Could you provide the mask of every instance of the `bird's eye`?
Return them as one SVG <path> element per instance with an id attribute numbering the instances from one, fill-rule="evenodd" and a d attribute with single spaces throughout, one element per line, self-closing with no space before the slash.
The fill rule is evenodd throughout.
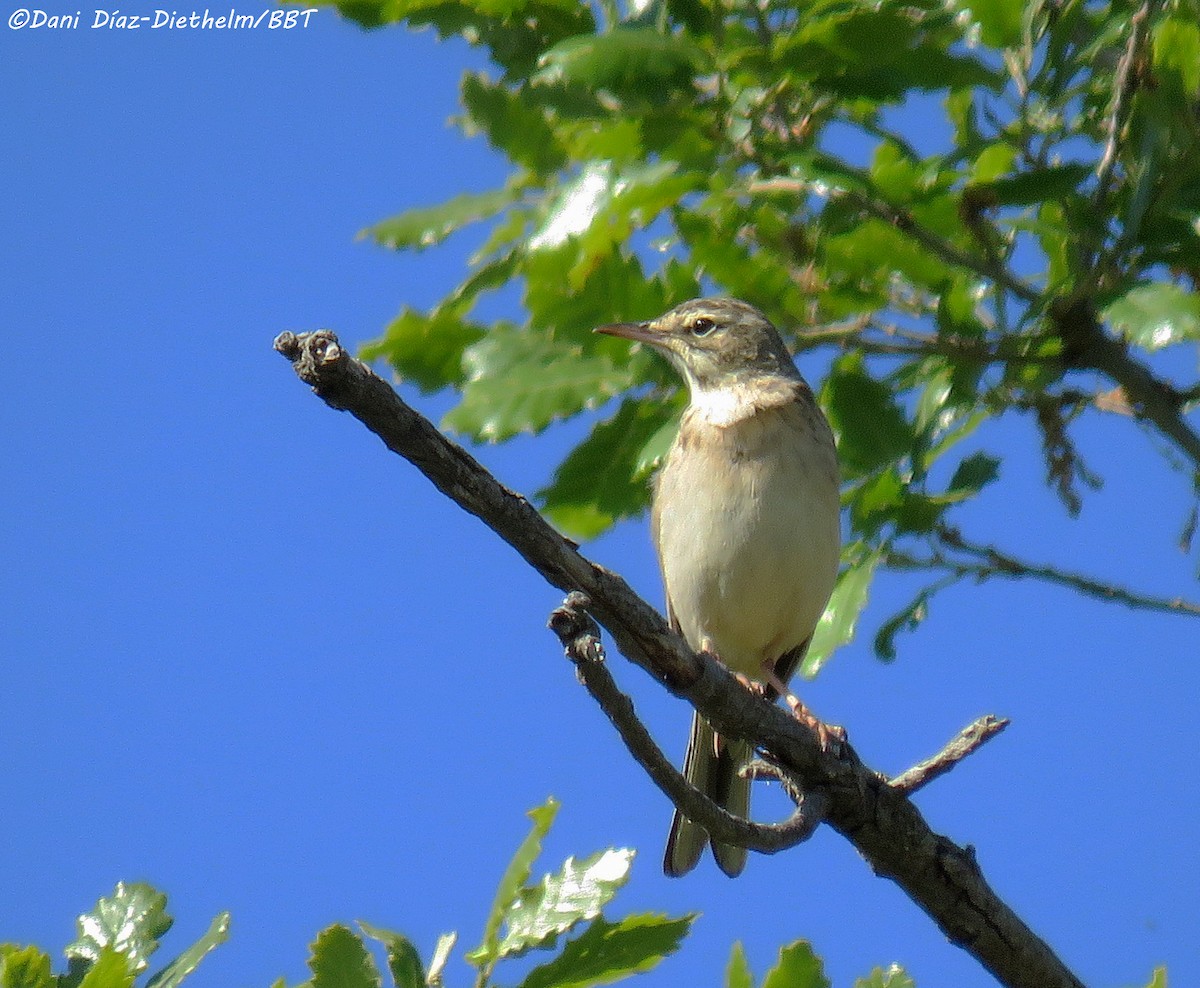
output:
<path id="1" fill-rule="evenodd" d="M 696 337 L 704 337 L 710 334 L 716 327 L 715 321 L 707 317 L 698 317 L 689 324 L 688 329 L 691 334 Z"/>

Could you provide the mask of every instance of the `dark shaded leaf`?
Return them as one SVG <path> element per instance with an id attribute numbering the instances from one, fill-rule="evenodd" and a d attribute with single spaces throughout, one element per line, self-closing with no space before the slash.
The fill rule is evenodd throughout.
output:
<path id="1" fill-rule="evenodd" d="M 998 478 L 1000 460 L 982 452 L 978 452 L 963 460 L 955 471 L 948 488 L 948 492 L 974 494 Z"/>
<path id="2" fill-rule="evenodd" d="M 964 194 L 970 194 L 982 205 L 988 207 L 1013 206 L 1028 206 L 1044 202 L 1059 202 L 1076 192 L 1080 184 L 1092 175 L 1092 166 L 1081 164 L 1069 164 L 1031 170 L 972 184 Z"/>
<path id="3" fill-rule="evenodd" d="M 396 988 L 425 988 L 425 974 L 418 950 L 411 941 L 402 934 L 359 921 L 358 925 L 364 934 L 384 944 L 390 973 Z"/>
<path id="4" fill-rule="evenodd" d="M 568 455 L 556 470 L 551 483 L 537 494 L 545 513 L 558 527 L 577 538 L 591 538 L 605 530 L 617 520 L 641 513 L 649 503 L 649 477 L 674 435 L 682 394 L 672 397 L 626 398 L 612 417 L 597 424 L 587 438 Z"/>
<path id="5" fill-rule="evenodd" d="M 382 979 L 373 959 L 361 938 L 344 925 L 334 924 L 321 932 L 310 947 L 311 953 L 308 964 L 313 976 L 310 982 L 311 988 L 381 988 Z"/>
<path id="6" fill-rule="evenodd" d="M 915 438 L 913 429 L 887 385 L 871 377 L 866 373 L 860 356 L 851 354 L 838 359 L 821 390 L 821 402 L 838 438 L 839 461 L 849 476 L 862 475 L 896 460 L 910 451 Z"/>
<path id="7" fill-rule="evenodd" d="M 928 615 L 928 602 L 937 588 L 931 585 L 925 588 L 907 605 L 887 619 L 878 630 L 873 643 L 877 658 L 885 662 L 893 661 L 897 654 L 895 639 L 899 632 L 915 630 Z"/>

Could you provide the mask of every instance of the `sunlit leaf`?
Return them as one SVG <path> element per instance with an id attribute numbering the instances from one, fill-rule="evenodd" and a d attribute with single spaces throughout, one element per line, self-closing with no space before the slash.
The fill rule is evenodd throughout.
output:
<path id="1" fill-rule="evenodd" d="M 78 957 L 95 963 L 105 949 L 110 947 L 128 958 L 133 970 L 140 972 L 147 966 L 148 958 L 159 946 L 158 940 L 172 927 L 173 919 L 166 912 L 166 896 L 145 883 L 118 883 L 112 896 L 101 898 L 93 910 L 78 917 L 76 925 L 79 937 L 64 949 L 69 958 Z"/>
<path id="2" fill-rule="evenodd" d="M 683 34 L 663 34 L 652 28 L 622 26 L 600 35 L 584 35 L 566 39 L 544 53 L 539 61 L 540 69 L 534 81 L 555 83 L 568 82 L 594 89 L 610 89 L 623 92 L 634 91 L 646 97 L 660 97 L 665 89 L 685 84 L 704 63 L 703 52 Z"/>
<path id="3" fill-rule="evenodd" d="M 886 969 L 876 968 L 865 978 L 856 979 L 853 988 L 916 988 L 915 983 L 899 965 L 893 964 Z"/>
<path id="4" fill-rule="evenodd" d="M 51 973 L 51 957 L 34 946 L 20 947 L 14 944 L 0 944 L 0 988 L 53 988 L 56 982 Z"/>
<path id="5" fill-rule="evenodd" d="M 533 864 L 541 852 L 542 844 L 552 825 L 560 807 L 559 802 L 551 796 L 545 803 L 528 811 L 532 824 L 529 832 L 510 861 L 499 883 L 484 929 L 483 939 L 479 946 L 466 955 L 468 962 L 479 968 L 489 968 L 498 958 L 501 927 L 510 909 L 529 880 Z"/>
<path id="6" fill-rule="evenodd" d="M 363 230 L 359 236 L 371 239 L 382 245 L 398 249 L 421 249 L 435 245 L 463 226 L 491 217 L 516 200 L 520 196 L 516 189 L 504 188 L 481 193 L 464 193 L 436 206 L 414 208 Z"/>
<path id="7" fill-rule="evenodd" d="M 565 933 L 581 922 L 593 919 L 628 880 L 634 854 L 631 850 L 610 848 L 578 861 L 571 856 L 559 871 L 545 876 L 539 884 L 523 888 L 505 912 L 506 929 L 497 949 L 497 957 L 517 956 L 531 949 L 552 945 L 560 934 Z"/>
<path id="8" fill-rule="evenodd" d="M 1200 295 L 1169 283 L 1138 285 L 1110 304 L 1102 313 L 1103 318 L 1130 341 L 1149 350 L 1157 350 L 1180 342 L 1200 340 Z"/>
<path id="9" fill-rule="evenodd" d="M 465 350 L 463 359 L 466 373 L 461 402 L 444 417 L 445 426 L 480 441 L 501 441 L 520 433 L 537 433 L 553 422 L 599 404 L 630 387 L 636 380 L 630 364 L 621 365 L 598 346 L 587 354 L 579 344 L 558 339 L 553 333 L 501 323 L 493 327 L 483 338 Z"/>
<path id="10" fill-rule="evenodd" d="M 407 308 L 387 326 L 383 337 L 364 346 L 361 355 L 364 360 L 385 359 L 402 379 L 412 382 L 425 394 L 447 387 L 459 385 L 467 378 L 463 363 L 464 352 L 485 335 L 485 329 L 458 316 L 451 310 L 442 310 L 429 315 Z"/>
<path id="11" fill-rule="evenodd" d="M 229 939 L 231 914 L 223 911 L 214 918 L 205 934 L 147 982 L 146 988 L 175 988 L 196 969 L 207 954 Z"/>
<path id="12" fill-rule="evenodd" d="M 876 552 L 869 552 L 840 573 L 829 603 L 817 626 L 800 671 L 805 678 L 812 678 L 828 660 L 836 649 L 853 639 L 859 617 L 866 604 L 870 585 L 881 556 Z"/>
<path id="13" fill-rule="evenodd" d="M 831 983 L 825 975 L 822 962 L 814 953 L 810 944 L 802 939 L 782 948 L 776 965 L 765 975 L 761 988 L 830 988 Z"/>
<path id="14" fill-rule="evenodd" d="M 137 977 L 136 966 L 131 956 L 110 945 L 104 947 L 79 982 L 77 988 L 131 988 Z"/>
<path id="15" fill-rule="evenodd" d="M 532 970 L 521 984 L 519 988 L 587 988 L 611 983 L 654 968 L 662 959 L 677 950 L 695 918 L 694 913 L 676 919 L 654 914 L 629 915 L 615 924 L 599 917 L 580 935 L 567 943 L 555 959 Z"/>
<path id="16" fill-rule="evenodd" d="M 734 942 L 726 967 L 724 988 L 754 988 L 754 981 L 744 947 L 740 940 Z"/>
<path id="17" fill-rule="evenodd" d="M 1200 28 L 1193 19 L 1176 16 L 1165 17 L 1155 26 L 1152 37 L 1152 47 L 1155 71 L 1173 80 L 1177 91 L 1186 98 L 1195 99 L 1200 93 Z"/>
<path id="18" fill-rule="evenodd" d="M 542 110 L 530 100 L 527 92 L 515 91 L 500 83 L 493 82 L 480 73 L 466 73 L 462 83 L 462 99 L 468 114 L 465 121 L 468 132 L 476 128 L 484 132 L 492 146 L 503 152 L 512 160 L 528 167 L 538 174 L 553 172 L 566 162 L 555 133 Z"/>

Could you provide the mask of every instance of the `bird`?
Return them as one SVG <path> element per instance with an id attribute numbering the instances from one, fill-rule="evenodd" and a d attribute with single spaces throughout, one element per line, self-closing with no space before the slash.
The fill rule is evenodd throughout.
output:
<path id="1" fill-rule="evenodd" d="M 832 730 L 815 718 L 786 685 L 802 660 L 832 592 L 838 572 L 841 539 L 839 466 L 832 429 L 775 327 L 759 309 L 737 298 L 709 297 L 684 302 L 654 320 L 605 324 L 594 331 L 646 344 L 666 358 L 686 383 L 689 398 L 675 439 L 657 475 L 652 498 L 651 531 L 665 588 L 668 621 L 694 651 L 708 653 L 770 700 L 783 696 L 795 715 L 815 729 L 824 747 Z M 739 773 L 753 753 L 747 742 L 719 737 L 699 713 L 694 713 L 683 772 L 691 784 L 737 817 L 748 816 L 750 781 Z M 708 833 L 675 809 L 662 865 L 667 876 L 680 877 L 696 867 L 709 841 Z M 712 841 L 712 852 L 719 869 L 732 878 L 741 873 L 747 860 L 747 849 Z"/>

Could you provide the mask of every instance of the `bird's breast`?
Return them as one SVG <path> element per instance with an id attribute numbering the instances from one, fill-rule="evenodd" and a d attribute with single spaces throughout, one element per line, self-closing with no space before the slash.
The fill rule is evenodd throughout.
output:
<path id="1" fill-rule="evenodd" d="M 731 669 L 755 677 L 763 665 L 807 640 L 827 603 L 837 572 L 840 539 L 838 471 L 832 439 L 815 406 L 798 401 L 758 411 L 729 425 L 716 426 L 702 414 L 685 414 L 679 434 L 659 477 L 654 506 L 654 532 L 668 598 L 685 637 L 695 649 L 710 645 Z"/>

